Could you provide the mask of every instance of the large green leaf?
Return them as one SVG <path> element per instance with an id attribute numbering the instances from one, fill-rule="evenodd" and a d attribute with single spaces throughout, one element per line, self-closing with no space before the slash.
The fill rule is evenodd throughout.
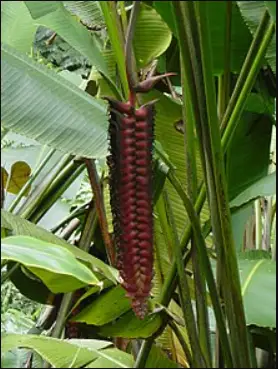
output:
<path id="1" fill-rule="evenodd" d="M 225 48 L 225 33 L 227 22 L 226 20 L 227 2 L 221 1 L 211 1 L 207 3 L 207 16 L 209 25 L 211 45 L 212 49 L 213 69 L 215 74 L 219 74 L 223 72 L 224 68 Z M 231 70 L 234 72 L 239 72 L 251 42 L 251 35 L 242 19 L 239 10 L 234 2 L 232 6 L 231 35 Z M 171 1 L 155 1 L 154 5 L 156 9 L 171 29 L 176 37 L 176 33 L 175 24 L 173 19 L 172 6 Z"/>
<path id="2" fill-rule="evenodd" d="M 135 32 L 133 42 L 134 50 L 138 65 L 138 67 L 142 67 L 147 65 L 154 59 L 162 54 L 169 47 L 172 38 L 172 34 L 166 23 L 162 20 L 161 16 L 157 13 L 155 9 L 144 4 L 142 4 L 140 10 L 138 18 L 136 22 Z"/>
<path id="3" fill-rule="evenodd" d="M 276 172 L 274 172 L 263 178 L 253 184 L 242 192 L 235 198 L 231 201 L 230 206 L 231 207 L 239 207 L 259 197 L 270 196 L 276 194 Z"/>
<path id="4" fill-rule="evenodd" d="M 31 16 L 35 19 L 37 24 L 51 29 L 54 31 L 74 48 L 89 59 L 89 60 L 95 67 L 106 75 L 108 75 L 108 73 L 104 58 L 102 56 L 95 39 L 78 20 L 77 18 L 72 16 L 65 8 L 62 1 L 47 2 L 35 1 L 25 1 L 25 3 L 30 12 Z"/>
<path id="5" fill-rule="evenodd" d="M 241 279 L 242 290 L 242 294 L 244 302 L 244 307 L 246 315 L 247 324 L 250 325 L 254 324 L 263 327 L 267 327 L 276 328 L 276 263 L 270 260 L 263 259 L 259 260 L 243 260 L 239 259 L 239 267 Z"/>
<path id="6" fill-rule="evenodd" d="M 113 363 L 116 367 L 126 368 L 131 367 L 120 361 L 116 355 L 110 354 L 110 350 L 106 350 L 111 344 L 112 342 L 95 340 L 62 340 L 43 336 L 31 335 L 5 334 L 2 338 L 2 348 L 3 352 L 19 347 L 33 349 L 42 356 L 44 360 L 48 361 L 53 367 L 60 368 L 79 368 L 99 358 L 105 359 L 109 361 L 110 365 Z"/>
<path id="7" fill-rule="evenodd" d="M 106 106 L 104 102 L 93 98 L 54 72 L 39 64 L 7 45 L 2 45 L 2 91 L 1 95 L 2 121 L 3 127 L 27 136 L 64 152 L 90 157 L 105 157 L 107 150 L 107 125 Z"/>
<path id="8" fill-rule="evenodd" d="M 89 266 L 95 271 L 102 274 L 109 279 L 115 283 L 118 279 L 118 271 L 115 269 L 107 265 L 103 262 L 95 257 L 83 251 L 77 247 L 68 243 L 64 240 L 54 235 L 50 232 L 39 226 L 32 223 L 25 219 L 1 209 L 1 223 L 2 227 L 9 229 L 13 231 L 15 235 L 31 236 L 43 241 L 62 246 L 72 253 L 76 258 L 84 262 Z"/>
<path id="9" fill-rule="evenodd" d="M 82 322 L 99 326 L 110 322 L 114 320 L 124 313 L 131 309 L 130 302 L 126 296 L 125 290 L 119 285 L 107 291 L 103 292 L 97 299 L 87 306 L 78 314 L 72 319 L 73 321 Z"/>
<path id="10" fill-rule="evenodd" d="M 262 18 L 264 13 L 268 8 L 270 2 L 262 1 L 237 1 L 239 7 L 243 18 L 246 23 L 252 34 L 255 34 L 257 28 Z M 276 74 L 276 35 L 274 34 L 269 46 L 266 54 L 266 58 L 274 73 Z M 272 8 L 271 11 L 272 14 Z"/>
<path id="11" fill-rule="evenodd" d="M 102 356 L 98 358 L 85 367 L 86 368 L 120 368 L 122 367 L 131 368 L 133 367 L 134 361 L 132 355 L 115 348 L 109 348 L 104 350 L 104 353 L 108 356 L 106 357 Z"/>
<path id="12" fill-rule="evenodd" d="M 117 321 L 106 324 L 100 327 L 98 331 L 100 335 L 107 336 L 129 338 L 146 338 L 150 337 L 153 333 L 157 331 L 160 326 L 162 322 L 160 315 L 156 314 L 149 315 L 142 320 L 139 319 L 135 316 L 133 311 L 129 311 L 120 317 Z"/>
<path id="13" fill-rule="evenodd" d="M 13 236 L 2 239 L 1 260 L 7 260 L 14 261 L 22 264 L 35 275 L 44 282 L 45 285 L 54 293 L 63 293 L 73 291 L 88 284 L 98 284 L 99 281 L 95 275 L 84 265 L 76 260 L 75 256 L 72 253 L 61 246 L 41 241 L 32 237 L 22 236 Z"/>
<path id="14" fill-rule="evenodd" d="M 267 175 L 269 164 L 269 155 L 272 127 L 272 118 L 268 115 L 252 113 L 253 112 L 244 112 L 235 132 L 229 149 L 227 153 L 227 167 L 226 169 L 229 195 L 230 200 L 232 200 L 247 188 L 260 179 Z"/>
<path id="15" fill-rule="evenodd" d="M 92 27 L 97 26 L 101 26 L 105 25 L 103 15 L 98 1 L 63 1 L 63 3 L 67 10 L 68 10 L 73 14 L 79 17 L 82 21 L 82 22 L 88 26 Z"/>
<path id="16" fill-rule="evenodd" d="M 21 1 L 6 1 L 1 3 L 1 41 L 12 46 L 18 50 L 25 52 L 30 52 L 34 38 L 35 33 L 37 28 L 33 21 L 25 4 Z"/>

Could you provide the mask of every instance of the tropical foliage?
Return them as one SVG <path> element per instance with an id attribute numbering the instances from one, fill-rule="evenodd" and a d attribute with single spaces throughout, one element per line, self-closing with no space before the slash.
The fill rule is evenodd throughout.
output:
<path id="1" fill-rule="evenodd" d="M 4 1 L 1 5 L 1 72 L 1 233 L 2 243 L 1 295 L 2 367 L 145 368 L 182 367 L 219 368 L 276 367 L 276 109 L 276 3 L 271 1 L 116 1 Z M 131 75 L 137 84 L 154 75 L 162 75 L 170 72 L 174 74 L 163 78 L 147 92 L 138 94 L 137 106 L 155 100 L 155 139 L 153 153 L 154 276 L 149 305 L 149 312 L 143 320 L 136 317 L 125 294 L 115 262 L 115 237 L 110 206 L 109 173 L 106 158 L 110 150 L 108 141 L 109 111 L 106 96 L 126 102 L 129 97 Z M 127 57 L 127 44 L 132 54 Z"/>

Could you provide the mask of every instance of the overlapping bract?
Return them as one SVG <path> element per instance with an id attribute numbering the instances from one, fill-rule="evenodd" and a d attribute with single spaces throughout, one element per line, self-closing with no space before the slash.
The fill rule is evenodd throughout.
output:
<path id="1" fill-rule="evenodd" d="M 110 125 L 109 129 L 111 154 L 108 158 L 108 164 L 110 168 L 110 174 L 111 204 L 115 237 L 115 242 L 117 250 L 117 266 L 123 281 L 123 286 L 126 290 L 134 311 L 139 318 L 144 318 L 147 312 L 147 301 L 150 294 L 153 271 L 153 230 L 152 207 L 152 154 L 154 107 L 152 103 L 136 110 L 127 103 L 122 103 L 110 100 Z"/>

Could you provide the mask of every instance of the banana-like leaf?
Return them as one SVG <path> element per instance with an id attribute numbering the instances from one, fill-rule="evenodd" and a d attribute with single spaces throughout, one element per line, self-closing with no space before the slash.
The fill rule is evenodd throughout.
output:
<path id="1" fill-rule="evenodd" d="M 104 352 L 107 356 L 108 357 L 101 356 L 99 357 L 84 368 L 119 368 L 123 367 L 130 368 L 133 366 L 134 362 L 132 355 L 129 354 L 121 350 L 114 348 L 107 348 Z"/>
<path id="2" fill-rule="evenodd" d="M 259 24 L 265 11 L 267 10 L 270 2 L 264 1 L 236 1 L 239 7 L 243 18 L 251 32 L 254 35 Z M 266 54 L 266 58 L 274 73 L 276 74 L 276 35 L 275 33 L 270 43 Z M 272 14 L 272 9 L 271 12 Z"/>
<path id="3" fill-rule="evenodd" d="M 72 16 L 68 10 L 64 6 L 62 1 L 51 1 L 47 2 L 35 1 L 24 1 L 33 19 L 35 19 L 37 24 L 49 28 L 54 31 L 74 48 L 87 58 L 96 68 L 108 76 L 107 68 L 98 46 L 96 40 L 78 20 L 77 18 Z"/>
<path id="4" fill-rule="evenodd" d="M 137 66 L 141 68 L 149 64 L 152 60 L 156 58 L 165 52 L 169 46 L 172 38 L 172 34 L 169 28 L 155 9 L 144 4 L 142 4 L 140 10 L 138 18 L 136 22 L 135 31 L 133 42 L 134 50 L 137 62 Z"/>
<path id="5" fill-rule="evenodd" d="M 106 359 L 109 363 L 110 367 L 117 368 L 127 368 L 131 366 L 125 363 L 122 363 L 117 355 L 112 355 L 106 349 L 113 344 L 107 341 L 93 340 L 62 340 L 43 336 L 31 335 L 5 334 L 2 338 L 2 349 L 4 353 L 15 348 L 26 348 L 34 350 L 55 368 L 79 368 L 92 362 L 99 358 Z M 132 364 L 132 358 L 130 354 L 131 362 Z"/>
<path id="6" fill-rule="evenodd" d="M 80 18 L 80 19 L 85 25 L 90 27 L 92 28 L 96 26 L 105 26 L 103 15 L 98 1 L 63 1 L 65 8 L 73 14 Z"/>
<path id="7" fill-rule="evenodd" d="M 6 237 L 2 242 L 1 249 L 1 260 L 13 261 L 22 264 L 36 276 L 54 293 L 63 293 L 70 292 L 89 284 L 95 285 L 99 284 L 99 281 L 92 271 L 83 264 L 76 260 L 75 256 L 69 251 L 58 245 L 47 243 L 31 237 L 23 236 L 14 236 L 10 237 Z"/>
<path id="8" fill-rule="evenodd" d="M 78 314 L 71 319 L 72 321 L 83 322 L 87 324 L 91 324 L 99 326 L 106 324 L 116 319 L 121 315 L 131 309 L 130 303 L 127 297 L 125 296 L 126 294 L 125 290 L 119 285 L 107 291 L 104 291 L 97 299 L 87 306 Z"/>
<path id="9" fill-rule="evenodd" d="M 49 243 L 62 246 L 72 253 L 78 259 L 84 262 L 89 266 L 96 272 L 103 274 L 103 276 L 115 283 L 118 279 L 118 271 L 115 269 L 107 265 L 103 262 L 95 257 L 83 251 L 77 247 L 68 243 L 64 240 L 55 235 L 41 227 L 32 223 L 25 219 L 24 219 L 17 215 L 12 214 L 2 209 L 1 210 L 1 226 L 10 230 L 12 230 L 15 235 L 30 236 Z"/>
<path id="10" fill-rule="evenodd" d="M 106 113 L 106 105 L 103 101 L 95 99 L 76 87 L 64 78 L 59 76 L 54 72 L 39 64 L 7 45 L 2 45 L 2 91 L 1 96 L 2 118 L 2 126 L 17 133 L 21 134 L 64 152 L 89 157 L 104 157 L 107 152 L 107 129 L 108 123 Z"/>
<path id="11" fill-rule="evenodd" d="M 274 172 L 261 179 L 253 184 L 241 193 L 234 199 L 230 202 L 230 207 L 240 207 L 245 204 L 259 197 L 267 196 L 271 196 L 275 194 L 276 192 L 276 172 Z"/>
<path id="12" fill-rule="evenodd" d="M 131 310 L 126 313 L 122 315 L 119 319 L 114 322 L 111 322 L 100 327 L 98 331 L 100 335 L 107 336 L 115 337 L 132 338 L 146 338 L 150 337 L 153 333 L 157 331 L 161 325 L 162 320 L 159 314 L 154 314 L 146 316 L 143 320 L 141 320 L 135 316 L 134 312 Z"/>
<path id="13" fill-rule="evenodd" d="M 24 2 L 20 1 L 6 1 L 1 3 L 1 41 L 12 46 L 18 50 L 26 53 L 31 51 L 31 47 L 34 40 L 34 36 L 37 28 Z"/>
<path id="14" fill-rule="evenodd" d="M 241 278 L 242 292 L 244 302 L 244 306 L 246 317 L 247 325 L 256 325 L 262 327 L 267 327 L 276 328 L 276 264 L 274 261 L 263 259 L 255 260 L 239 259 L 239 269 Z M 244 253 L 241 257 L 244 257 Z"/>

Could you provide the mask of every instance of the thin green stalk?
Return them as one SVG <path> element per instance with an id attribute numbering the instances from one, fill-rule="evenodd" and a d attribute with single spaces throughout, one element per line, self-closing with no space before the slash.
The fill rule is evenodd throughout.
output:
<path id="1" fill-rule="evenodd" d="M 196 201 L 197 193 L 197 176 L 196 153 L 195 141 L 196 141 L 194 130 L 195 122 L 195 117 L 192 111 L 192 103 L 190 100 L 190 93 L 188 93 L 190 87 L 187 83 L 187 79 L 184 72 L 184 68 L 181 66 L 183 97 L 184 102 L 183 107 L 183 117 L 185 129 L 184 137 L 185 145 L 186 180 L 186 186 L 187 192 L 194 203 Z M 211 353 L 209 329 L 208 314 L 206 297 L 206 289 L 204 276 L 200 269 L 199 257 L 196 252 L 194 236 L 193 234 L 191 239 L 192 257 L 192 261 L 194 277 L 194 284 L 196 300 L 197 324 L 201 349 L 206 357 L 206 361 L 211 363 Z"/>
<path id="2" fill-rule="evenodd" d="M 250 69 L 253 68 L 254 60 L 255 55 L 257 55 L 259 49 L 262 41 L 262 39 L 265 35 L 265 30 L 270 18 L 269 13 L 266 11 L 263 16 L 254 36 L 246 57 L 237 80 L 237 82 L 226 110 L 223 118 L 221 122 L 221 129 L 224 130 L 228 124 L 231 118 L 232 113 L 234 112 L 235 106 L 238 102 L 238 100 L 244 85 L 246 84 L 246 78 L 250 73 Z"/>
<path id="3" fill-rule="evenodd" d="M 261 204 L 261 200 L 259 199 L 258 198 L 255 202 L 255 233 L 256 231 L 255 237 L 255 241 L 256 249 L 259 250 L 262 248 L 262 221 Z"/>
<path id="4" fill-rule="evenodd" d="M 218 115 L 221 120 L 226 110 L 228 104 L 230 92 L 230 76 L 231 72 L 230 69 L 231 47 L 231 35 L 232 13 L 232 9 L 233 3 L 230 1 L 226 1 L 226 16 L 225 25 L 226 23 L 224 46 L 224 71 L 222 75 L 218 79 L 219 84 L 218 93 Z"/>
<path id="5" fill-rule="evenodd" d="M 119 6 L 120 12 L 123 28 L 124 34 L 126 34 L 127 29 L 128 25 L 127 16 L 126 14 L 125 3 L 124 1 L 120 1 L 118 2 Z"/>
<path id="6" fill-rule="evenodd" d="M 64 170 L 56 179 L 46 192 L 40 202 L 35 208 L 33 212 L 27 216 L 24 214 L 21 216 L 36 224 L 46 213 L 63 194 L 67 189 L 78 177 L 85 169 L 85 165 L 79 162 L 71 162 Z"/>
<path id="7" fill-rule="evenodd" d="M 227 118 L 224 117 L 221 123 L 221 129 L 223 130 L 226 125 L 227 125 L 222 139 L 223 145 L 223 150 L 225 151 L 233 135 L 236 125 L 239 120 L 242 113 L 248 96 L 253 86 L 259 71 L 262 65 L 265 54 L 268 46 L 274 34 L 275 30 L 275 22 L 270 22 L 261 42 L 256 49 L 257 52 L 254 56 L 252 66 L 250 66 L 249 73 L 245 73 L 245 79 L 244 83 L 242 87 L 238 93 L 237 99 L 232 99 L 234 94 L 232 95 L 231 100 L 233 103 L 229 103 L 233 109 L 231 109 L 231 113 L 229 116 L 227 124 L 225 122 Z M 229 105 L 227 109 L 229 109 Z M 243 73 L 239 74 L 242 75 Z"/>
<path id="8" fill-rule="evenodd" d="M 168 216 L 170 228 L 172 234 L 174 255 L 177 267 L 178 280 L 180 301 L 183 314 L 187 329 L 189 333 L 189 338 L 193 355 L 192 360 L 193 366 L 198 368 L 205 367 L 211 367 L 211 365 L 207 358 L 208 357 L 207 353 L 202 352 L 200 344 L 196 327 L 196 323 L 190 296 L 190 290 L 184 267 L 183 259 L 177 232 L 172 209 L 167 193 L 164 189 L 163 194 L 166 209 L 166 213 Z"/>
<path id="9" fill-rule="evenodd" d="M 175 263 L 173 263 L 163 287 L 160 298 L 160 304 L 167 306 L 171 299 L 173 293 L 176 287 L 176 267 Z M 242 111 L 243 110 L 239 110 L 237 114 L 233 116 L 235 119 L 228 118 L 228 122 L 227 126 L 228 130 L 225 140 L 222 139 L 222 145 L 224 153 L 228 148 L 230 143 L 230 139 L 239 121 Z M 204 184 L 202 186 L 195 205 L 195 211 L 199 213 L 205 201 L 206 196 L 206 192 Z M 186 250 L 191 234 L 191 223 L 186 228 L 183 234 L 181 241 L 181 246 L 183 251 Z M 142 356 L 147 356 L 151 348 L 152 340 L 147 340 L 143 342 L 143 344 L 139 354 Z M 254 43 L 254 41 L 250 47 L 255 47 L 256 53 L 258 53 L 258 46 L 261 42 Z M 229 106 L 232 112 L 235 108 L 236 99 L 234 99 L 234 103 Z M 246 79 L 246 74 L 241 73 L 240 75 L 243 81 L 247 80 Z M 184 58 L 185 62 L 188 62 L 187 55 L 188 55 L 185 51 Z M 178 2 L 173 2 L 173 7 L 178 6 Z M 262 61 L 264 56 L 262 52 L 259 57 Z M 184 35 L 181 34 L 181 39 L 184 40 Z M 178 16 L 180 17 L 179 9 L 177 9 Z M 241 103 L 244 104 L 246 100 L 241 100 Z M 245 95 L 248 91 L 248 89 L 245 89 Z M 224 133 L 226 132 L 225 126 L 223 129 Z M 270 35 L 268 35 L 269 39 L 270 42 Z M 265 44 L 264 51 L 266 49 Z M 192 69 L 190 73 L 193 73 Z M 228 361 L 226 358 L 226 364 Z M 231 365 L 228 367 L 232 367 L 232 363 Z M 183 50 L 181 48 L 181 53 Z M 248 68 L 245 69 L 248 71 Z"/>
<path id="10" fill-rule="evenodd" d="M 226 179 L 225 174 L 223 155 L 221 148 L 221 139 L 219 125 L 217 115 L 216 100 L 211 55 L 209 32 L 207 23 L 206 2 L 200 3 L 194 3 L 197 17 L 196 19 L 199 39 L 196 34 L 189 34 L 200 48 L 200 55 L 198 55 L 199 49 L 196 47 L 196 55 L 201 57 L 202 65 L 198 71 L 199 62 L 193 59 L 195 73 L 200 79 L 200 83 L 196 84 L 197 92 L 200 88 L 198 95 L 199 103 L 199 109 L 203 105 L 203 114 L 201 124 L 202 137 L 200 137 L 206 157 L 207 165 L 207 185 L 211 210 L 211 218 L 213 231 L 218 257 L 222 263 L 221 268 L 221 284 L 223 288 L 225 304 L 230 331 L 232 347 L 232 353 L 235 361 L 239 367 L 250 367 L 250 361 L 249 350 L 246 326 L 237 262 L 233 240 Z M 192 17 L 192 12 L 187 14 Z M 205 95 L 201 94 L 205 91 Z"/>
<path id="11" fill-rule="evenodd" d="M 91 203 L 89 202 L 85 203 L 78 207 L 63 219 L 62 220 L 62 221 L 52 228 L 51 231 L 52 233 L 56 233 L 59 229 L 63 227 L 74 218 L 84 214 L 86 211 L 86 207 Z"/>
<path id="12" fill-rule="evenodd" d="M 172 171 L 169 171 L 168 178 L 182 200 L 191 223 L 196 239 L 196 246 L 200 261 L 202 272 L 205 276 L 210 294 L 211 299 L 216 318 L 217 326 L 219 330 L 219 335 L 221 342 L 221 347 L 223 354 L 225 358 L 227 367 L 232 367 L 232 360 L 229 341 L 226 329 L 225 321 L 215 282 L 214 279 L 212 270 L 207 251 L 205 242 L 203 237 L 199 219 L 193 206 L 187 195 L 183 189 L 179 181 L 176 177 Z"/>
<path id="13" fill-rule="evenodd" d="M 42 161 L 32 174 L 28 180 L 17 195 L 13 202 L 11 204 L 8 210 L 9 212 L 13 212 L 23 196 L 26 190 L 35 180 L 41 172 L 50 159 L 56 151 L 56 149 L 50 149 L 50 150 Z"/>
<path id="14" fill-rule="evenodd" d="M 102 193 L 95 163 L 95 160 L 85 159 L 85 164 L 86 164 L 90 182 L 92 190 L 94 197 L 99 223 L 105 246 L 108 258 L 109 258 L 111 265 L 115 265 L 115 253 L 112 241 L 110 234 L 108 230 L 108 224 L 105 209 Z"/>
<path id="15" fill-rule="evenodd" d="M 88 209 L 87 214 L 84 225 L 79 242 L 79 248 L 84 251 L 88 252 L 95 230 L 96 226 L 96 218 L 95 213 L 94 202 L 92 201 Z M 55 325 L 53 330 L 51 333 L 51 337 L 56 338 L 60 338 L 62 334 L 66 320 L 72 304 L 72 300 L 75 292 L 69 292 L 71 293 L 64 294 L 57 317 Z M 46 363 L 44 367 L 47 368 L 50 366 Z"/>
<path id="16" fill-rule="evenodd" d="M 125 42 L 119 20 L 117 12 L 116 5 L 114 1 L 100 1 L 99 3 L 101 7 L 105 20 L 105 24 L 106 24 L 109 37 L 114 53 L 117 66 L 119 72 L 120 78 L 122 85 L 124 94 L 124 98 L 127 99 L 129 94 L 129 87 L 126 73 L 125 56 L 124 52 L 125 48 L 124 49 Z"/>
<path id="17" fill-rule="evenodd" d="M 187 360 L 189 367 L 192 367 L 192 356 L 190 351 L 178 327 L 174 321 L 170 319 L 168 323 L 171 328 L 176 336 L 184 352 L 186 360 Z"/>
<path id="18" fill-rule="evenodd" d="M 19 208 L 16 212 L 16 214 L 20 214 L 22 218 L 23 217 L 26 218 L 37 208 L 37 206 L 42 200 L 47 192 L 49 188 L 64 169 L 72 160 L 73 157 L 70 155 L 65 155 L 55 168 L 55 169 L 51 174 L 46 177 L 47 179 L 46 181 L 41 183 L 29 196 L 23 206 Z"/>

